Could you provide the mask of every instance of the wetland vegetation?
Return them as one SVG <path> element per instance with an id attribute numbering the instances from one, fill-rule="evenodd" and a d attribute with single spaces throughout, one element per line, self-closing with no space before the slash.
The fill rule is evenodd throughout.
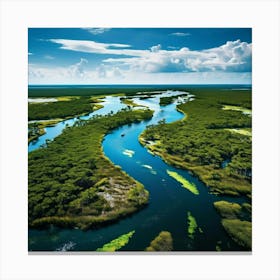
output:
<path id="1" fill-rule="evenodd" d="M 96 105 L 97 101 L 93 100 L 89 97 L 79 97 L 75 98 L 63 98 L 55 102 L 51 102 L 29 103 L 28 106 L 28 121 L 35 120 L 45 120 L 57 118 L 67 118 L 84 114 L 91 112 L 100 108 L 100 105 Z"/>
<path id="2" fill-rule="evenodd" d="M 105 157 L 101 145 L 104 136 L 114 129 L 126 124 L 137 123 L 152 118 L 153 112 L 146 108 L 142 110 L 133 97 L 138 93 L 136 89 L 116 90 L 111 92 L 117 95 L 127 95 L 120 100 L 129 107 L 114 115 L 112 113 L 107 116 L 96 116 L 87 121 L 80 119 L 71 127 L 66 127 L 61 135 L 46 143 L 45 147 L 29 153 L 28 184 L 29 228 L 46 228 L 52 225 L 65 228 L 95 229 L 118 220 L 140 210 L 148 203 L 149 195 L 142 184 L 136 181 Z M 252 153 L 251 124 L 251 91 L 232 91 L 225 89 L 184 89 L 195 97 L 177 104 L 177 110 L 185 114 L 183 119 L 169 124 L 163 119 L 156 124 L 149 125 L 139 137 L 139 141 L 152 153 L 160 156 L 170 165 L 187 170 L 201 180 L 213 194 L 231 197 L 243 197 L 248 202 L 240 204 L 223 201 L 216 201 L 213 206 L 221 217 L 221 225 L 229 236 L 238 244 L 247 250 L 251 250 L 251 180 L 252 174 L 251 159 Z M 82 89 L 79 97 L 75 97 L 76 89 L 67 89 L 64 95 L 61 90 L 43 91 L 31 90 L 31 97 L 39 97 L 56 98 L 56 102 L 29 103 L 29 120 L 35 120 L 29 123 L 29 141 L 35 140 L 44 133 L 44 127 L 53 125 L 62 119 L 91 112 L 103 106 L 98 103 L 105 93 L 102 89 L 89 96 L 90 89 Z M 162 231 L 145 250 L 150 251 L 173 251 L 173 240 L 170 232 Z M 123 231 L 127 232 L 98 248 L 97 251 L 116 251 L 127 245 L 136 231 Z M 196 185 L 177 172 L 167 169 L 163 171 L 178 182 L 192 194 L 196 196 L 201 195 Z M 187 235 L 193 242 L 198 232 L 203 233 L 192 213 L 187 211 Z M 176 98 L 169 96 L 160 98 L 160 105 L 166 107 L 174 102 Z M 159 92 L 155 90 L 138 95 L 140 100 L 150 98 Z M 136 151 L 126 148 L 121 153 L 132 160 Z M 144 168 L 150 170 L 152 174 L 157 174 L 150 165 L 142 164 Z M 222 243 L 215 243 L 216 250 L 222 250 Z M 126 137 L 125 133 L 121 135 L 122 139 Z"/>
<path id="3" fill-rule="evenodd" d="M 247 197 L 248 202 L 241 205 L 224 201 L 215 202 L 214 206 L 223 218 L 221 222 L 224 228 L 234 241 L 251 250 L 251 207 L 252 155 L 251 122 L 251 91 L 237 91 L 222 90 L 200 89 L 191 91 L 195 96 L 195 100 L 177 106 L 178 110 L 185 114 L 185 119 L 169 124 L 162 122 L 148 127 L 141 135 L 139 139 L 151 152 L 160 156 L 168 163 L 180 168 L 187 169 L 195 175 L 210 188 L 211 192 L 220 195 Z M 189 233 L 191 236 L 196 226 L 196 222 L 189 212 L 188 216 L 189 224 Z M 168 173 L 190 190 L 192 186 L 187 183 L 184 178 L 180 178 L 174 173 Z"/>
<path id="4" fill-rule="evenodd" d="M 159 233 L 159 234 L 155 239 L 151 241 L 150 245 L 146 248 L 146 251 L 172 251 L 173 249 L 173 240 L 170 232 L 166 231 L 163 231 Z"/>
<path id="5" fill-rule="evenodd" d="M 95 251 L 100 252 L 114 252 L 120 249 L 126 245 L 129 241 L 129 240 L 133 235 L 135 232 L 136 231 L 131 231 L 127 233 L 122 235 L 106 244 L 101 248 L 99 248 Z"/>
<path id="6" fill-rule="evenodd" d="M 34 227 L 44 227 L 51 224 L 64 227 L 77 227 L 85 229 L 115 220 L 138 210 L 148 202 L 148 193 L 140 183 L 134 180 L 109 161 L 102 153 L 101 142 L 105 134 L 118 126 L 151 118 L 153 113 L 149 110 L 124 110 L 112 116 L 96 117 L 88 121 L 78 120 L 73 127 L 66 128 L 62 134 L 46 145 L 48 146 L 29 153 L 29 167 L 28 172 L 29 190 L 28 194 L 29 214 L 29 226 Z"/>

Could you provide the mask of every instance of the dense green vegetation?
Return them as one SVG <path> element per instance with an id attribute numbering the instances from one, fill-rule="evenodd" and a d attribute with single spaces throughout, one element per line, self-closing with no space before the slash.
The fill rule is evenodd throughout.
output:
<path id="1" fill-rule="evenodd" d="M 160 100 L 160 104 L 159 102 L 160 106 L 165 106 L 172 103 L 174 99 L 174 97 L 170 96 L 172 97 L 161 97 Z"/>
<path id="2" fill-rule="evenodd" d="M 34 122 L 30 122 L 28 125 L 28 143 L 35 140 L 42 135 L 45 134 L 45 127 L 48 127 L 53 126 L 59 122 L 63 120 L 61 119 L 52 119 L 54 120 L 42 121 Z"/>
<path id="3" fill-rule="evenodd" d="M 148 193 L 140 183 L 132 179 L 117 166 L 113 165 L 103 154 L 101 144 L 104 135 L 113 129 L 122 125 L 151 118 L 153 113 L 149 110 L 132 110 L 125 109 L 114 115 L 109 115 L 105 117 L 96 116 L 91 120 L 86 121 L 80 120 L 71 127 L 66 128 L 63 133 L 47 144 L 47 147 L 39 149 L 29 153 L 28 185 L 29 226 L 34 227 L 42 227 L 52 224 L 63 227 L 77 227 L 85 229 L 113 221 L 136 211 L 145 205 L 148 200 Z"/>
<path id="4" fill-rule="evenodd" d="M 242 221 L 238 219 L 223 219 L 222 221 L 222 225 L 223 225 L 225 229 L 234 241 L 248 249 L 251 250 L 252 244 L 252 223 L 248 221 Z"/>
<path id="5" fill-rule="evenodd" d="M 160 98 L 160 106 L 165 106 L 170 104 L 179 97 L 186 96 L 187 96 L 187 93 L 186 93 L 179 95 L 175 96 L 171 96 L 163 97 Z"/>
<path id="6" fill-rule="evenodd" d="M 251 117 L 247 115 L 242 114 L 242 112 L 222 109 L 225 104 L 240 106 L 251 109 L 251 92 L 245 91 L 237 91 L 220 90 L 214 91 L 202 89 L 192 91 L 196 98 L 195 101 L 185 103 L 177 106 L 179 110 L 185 113 L 186 117 L 181 121 L 169 124 L 162 122 L 160 124 L 151 126 L 141 135 L 141 143 L 148 143 L 153 140 L 155 145 L 149 145 L 148 148 L 155 153 L 160 155 L 169 163 L 181 168 L 187 169 L 191 171 L 216 193 L 234 195 L 244 195 L 251 196 L 251 138 L 245 135 L 230 132 L 224 128 L 251 128 Z M 222 163 L 230 158 L 230 163 L 224 168 L 222 168 Z"/>
<path id="7" fill-rule="evenodd" d="M 173 249 L 173 240 L 170 232 L 166 231 L 162 231 L 155 239 L 151 241 L 150 245 L 146 248 L 146 251 L 172 251 Z"/>
<path id="8" fill-rule="evenodd" d="M 100 108 L 100 105 L 94 103 L 92 99 L 88 97 L 79 97 L 81 98 L 69 99 L 55 102 L 43 103 L 28 103 L 28 120 L 44 120 L 56 118 L 62 118 L 75 116 L 91 112 L 95 110 Z"/>
<path id="9" fill-rule="evenodd" d="M 161 156 L 165 161 L 178 167 L 189 170 L 208 186 L 212 192 L 219 194 L 251 197 L 252 155 L 251 122 L 251 91 L 238 91 L 207 89 L 195 89 L 190 92 L 195 95 L 195 101 L 185 103 L 177 106 L 178 110 L 182 111 L 186 116 L 183 120 L 168 124 L 161 122 L 157 125 L 150 126 L 139 138 L 140 142 L 152 152 Z M 248 249 L 251 248 L 251 203 L 233 204 L 223 201 L 218 201 L 214 205 L 223 218 L 222 225 L 234 241 Z M 196 225 L 196 221 L 188 214 L 190 236 Z"/>
<path id="10" fill-rule="evenodd" d="M 89 96 L 102 95 L 117 94 L 121 93 L 127 95 L 134 95 L 138 92 L 144 92 L 148 93 L 152 91 L 158 91 L 171 89 L 170 85 L 159 85 L 156 87 L 153 86 L 152 89 L 148 86 L 135 86 L 131 85 L 130 87 L 124 86 L 126 87 L 120 86 L 100 87 L 96 86 L 92 87 L 90 85 L 87 87 L 60 87 L 62 88 L 56 87 L 28 87 L 28 97 L 40 97 L 75 96 Z M 172 89 L 178 90 L 186 87 L 182 85 L 172 85 Z"/>
<path id="11" fill-rule="evenodd" d="M 99 248 L 95 251 L 102 252 L 113 252 L 118 250 L 123 247 L 128 243 L 130 238 L 132 237 L 135 232 L 136 231 L 131 231 L 127 233 L 122 235 L 117 238 L 106 244 L 101 248 Z"/>
<path id="12" fill-rule="evenodd" d="M 247 203 L 240 205 L 236 203 L 232 203 L 225 201 L 214 201 L 214 206 L 222 217 L 222 224 L 227 232 L 233 239 L 235 241 L 242 246 L 246 247 L 247 249 L 251 249 L 252 230 L 251 229 L 252 225 L 251 224 L 251 205 Z"/>

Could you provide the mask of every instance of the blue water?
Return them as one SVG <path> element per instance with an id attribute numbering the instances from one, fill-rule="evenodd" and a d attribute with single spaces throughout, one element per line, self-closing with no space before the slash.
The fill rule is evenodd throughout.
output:
<path id="1" fill-rule="evenodd" d="M 114 163 L 120 166 L 128 174 L 143 184 L 150 194 L 149 204 L 146 208 L 116 223 L 97 230 L 82 231 L 78 229 L 69 230 L 54 228 L 47 230 L 29 230 L 29 250 L 44 251 L 66 250 L 79 251 L 93 251 L 121 235 L 133 230 L 135 233 L 128 244 L 120 250 L 127 251 L 143 251 L 161 230 L 166 230 L 171 232 L 174 244 L 174 251 L 214 251 L 218 241 L 223 250 L 235 251 L 243 250 L 228 237 L 221 224 L 221 218 L 212 205 L 214 201 L 224 199 L 228 201 L 243 203 L 245 198 L 218 197 L 209 193 L 208 188 L 201 182 L 187 171 L 172 167 L 164 162 L 160 157 L 150 154 L 138 141 L 139 134 L 149 125 L 156 123 L 164 118 L 166 122 L 173 122 L 181 119 L 184 115 L 176 110 L 176 104 L 171 104 L 163 107 L 159 107 L 159 96 L 144 100 L 134 99 L 136 103 L 147 106 L 155 111 L 152 119 L 137 124 L 125 125 L 113 131 L 104 138 L 103 149 L 107 157 Z M 184 188 L 175 180 L 167 174 L 167 170 L 174 171 L 196 185 L 200 195 L 195 195 Z M 197 231 L 194 238 L 189 238 L 187 230 L 187 215 L 188 211 L 194 216 L 202 232 Z M 135 152 L 131 158 L 125 154 L 125 150 L 131 150 Z M 116 98 L 112 97 L 111 101 L 107 104 L 110 112 L 112 101 Z M 180 92 L 173 92 L 173 94 L 180 94 Z"/>
<path id="2" fill-rule="evenodd" d="M 60 122 L 54 126 L 45 128 L 45 134 L 41 136 L 36 140 L 29 143 L 28 148 L 28 152 L 30 152 L 41 147 L 45 145 L 47 140 L 51 140 L 58 136 L 58 135 L 62 133 L 63 129 L 67 126 L 72 126 L 78 119 L 78 118 L 72 118 L 64 121 Z M 106 96 L 100 104 L 104 106 L 104 107 L 98 110 L 84 116 L 78 117 L 82 120 L 87 120 L 95 115 L 105 115 L 111 112 L 115 113 L 120 110 L 126 107 L 127 106 L 120 102 L 120 97 L 118 97 Z"/>

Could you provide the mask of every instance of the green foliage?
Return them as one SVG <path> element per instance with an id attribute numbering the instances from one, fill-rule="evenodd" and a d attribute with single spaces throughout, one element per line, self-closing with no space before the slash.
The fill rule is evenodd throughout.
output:
<path id="1" fill-rule="evenodd" d="M 233 219 L 238 217 L 240 215 L 242 207 L 238 204 L 236 203 L 232 203 L 225 201 L 216 201 L 215 203 L 214 201 L 214 206 L 223 218 Z"/>
<path id="2" fill-rule="evenodd" d="M 171 96 L 169 97 L 161 97 L 160 100 L 160 106 L 164 106 L 168 105 L 172 103 L 174 99 L 174 95 L 173 97 Z"/>
<path id="3" fill-rule="evenodd" d="M 194 194 L 197 195 L 199 194 L 199 192 L 194 183 L 192 183 L 187 180 L 179 174 L 178 173 L 173 171 L 167 170 L 168 175 L 169 175 L 182 184 L 183 187 L 187 189 Z"/>
<path id="4" fill-rule="evenodd" d="M 135 181 L 108 160 L 102 152 L 101 142 L 105 134 L 116 127 L 144 119 L 152 118 L 152 111 L 146 110 L 138 111 L 122 111 L 113 116 L 97 117 L 85 122 L 81 125 L 66 128 L 63 133 L 47 144 L 47 147 L 36 150 L 29 153 L 28 164 L 28 196 L 29 222 L 30 226 L 39 227 L 53 223 L 59 226 L 69 225 L 84 228 L 93 227 L 102 223 L 118 219 L 137 210 L 148 202 L 148 193 L 141 184 Z"/>
<path id="5" fill-rule="evenodd" d="M 170 86 L 160 85 L 156 88 L 151 89 L 150 87 L 139 87 L 131 85 L 129 88 L 125 88 L 115 87 L 110 86 L 110 88 L 103 87 L 97 88 L 99 87 L 89 87 L 85 88 L 81 87 L 69 88 L 50 88 L 28 87 L 28 97 L 55 97 L 60 96 L 58 97 L 65 96 L 89 96 L 112 95 L 123 95 L 134 96 L 136 92 L 145 92 L 145 95 L 151 95 L 156 93 L 156 91 L 162 91 L 170 89 Z M 176 85 L 172 87 L 175 89 L 183 89 L 184 87 Z"/>
<path id="6" fill-rule="evenodd" d="M 162 231 L 155 239 L 151 241 L 150 245 L 146 248 L 146 251 L 172 251 L 173 249 L 173 240 L 170 232 L 166 231 Z"/>
<path id="7" fill-rule="evenodd" d="M 127 196 L 128 201 L 130 201 L 133 205 L 138 206 L 148 203 L 147 202 L 148 191 L 146 190 L 145 189 L 143 185 L 139 183 L 135 183 L 137 184 L 129 190 Z"/>
<path id="8" fill-rule="evenodd" d="M 141 143 L 145 144 L 154 141 L 160 140 L 160 145 L 147 145 L 148 149 L 164 158 L 169 164 L 192 171 L 201 180 L 215 192 L 221 194 L 251 196 L 252 157 L 252 139 L 246 135 L 231 132 L 227 130 L 241 128 L 243 130 L 249 131 L 251 127 L 251 117 L 243 114 L 239 111 L 227 110 L 222 109 L 224 105 L 231 105 L 251 109 L 251 91 L 238 91 L 202 89 L 192 89 L 190 93 L 195 94 L 195 100 L 177 106 L 178 110 L 184 113 L 186 117 L 183 120 L 168 124 L 162 124 L 149 126 L 141 135 Z M 223 169 L 222 164 L 225 159 L 230 159 L 230 163 Z"/>
<path id="9" fill-rule="evenodd" d="M 243 221 L 236 219 L 223 219 L 222 221 L 222 225 L 223 225 L 225 229 L 235 242 L 236 242 L 240 245 L 243 246 L 248 249 L 251 249 L 252 245 L 252 223 L 247 221 Z"/>
<path id="10" fill-rule="evenodd" d="M 125 246 L 129 241 L 129 240 L 133 235 L 135 232 L 135 230 L 134 230 L 122 235 L 117 238 L 106 244 L 101 248 L 99 248 L 95 251 L 102 252 L 114 252 Z"/>
<path id="11" fill-rule="evenodd" d="M 236 203 L 232 203 L 225 201 L 218 201 L 214 202 L 214 206 L 220 214 L 224 219 L 222 219 L 222 224 L 225 229 L 232 239 L 240 245 L 250 249 L 251 247 L 251 205 L 248 203 L 243 203 L 242 206 Z"/>
<path id="12" fill-rule="evenodd" d="M 45 134 L 44 126 L 43 126 L 37 122 L 33 123 L 28 124 L 28 143 L 34 140 L 35 140 L 42 135 Z"/>
<path id="13" fill-rule="evenodd" d="M 62 118 L 79 115 L 91 112 L 93 109 L 91 98 L 87 97 L 82 97 L 75 99 L 71 99 L 67 101 L 62 101 L 46 103 L 28 103 L 28 120 L 41 120 L 57 118 Z"/>
<path id="14" fill-rule="evenodd" d="M 188 223 L 188 236 L 193 239 L 194 239 L 194 235 L 196 231 L 198 226 L 196 220 L 191 214 L 190 212 L 187 213 Z"/>

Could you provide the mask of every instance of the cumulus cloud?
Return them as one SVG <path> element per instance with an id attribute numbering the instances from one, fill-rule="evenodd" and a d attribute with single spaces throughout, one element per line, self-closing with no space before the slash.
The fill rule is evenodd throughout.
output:
<path id="1" fill-rule="evenodd" d="M 155 46 L 153 46 L 150 48 L 152 52 L 157 52 L 161 49 L 161 45 L 159 44 Z"/>
<path id="2" fill-rule="evenodd" d="M 217 71 L 240 72 L 246 72 L 251 71 L 251 61 L 252 45 L 245 42 L 241 42 L 239 39 L 235 41 L 230 41 L 223 45 L 218 47 L 199 51 L 194 51 L 187 48 L 182 48 L 178 50 L 162 50 L 160 45 L 151 47 L 151 50 L 147 50 L 137 57 L 117 58 L 111 58 L 103 60 L 104 63 L 109 63 L 117 65 L 120 67 L 125 66 L 135 70 L 150 72 L 198 72 Z"/>
<path id="3" fill-rule="evenodd" d="M 65 83 L 94 83 L 97 81 L 100 83 L 105 82 L 108 78 L 114 80 L 118 79 L 121 80 L 125 77 L 123 71 L 117 67 L 108 65 L 102 64 L 94 69 L 87 69 L 86 66 L 88 64 L 88 60 L 81 58 L 80 61 L 67 67 L 55 67 L 49 68 L 34 64 L 29 64 L 29 70 L 28 68 L 29 78 L 29 82 L 34 84 L 39 83 L 61 83 L 62 81 Z"/>
<path id="4" fill-rule="evenodd" d="M 242 42 L 239 40 L 233 41 L 229 41 L 219 47 L 197 51 L 189 49 L 185 47 L 178 50 L 163 50 L 160 44 L 153 46 L 147 50 L 141 50 L 131 49 L 130 45 L 115 43 L 101 43 L 94 41 L 71 40 L 61 39 L 50 39 L 51 42 L 62 45 L 59 48 L 73 51 L 100 54 L 128 56 L 124 58 L 109 58 L 102 61 L 105 63 L 109 63 L 120 68 L 125 67 L 135 70 L 149 72 L 188 72 L 221 71 L 238 71 L 242 72 L 251 71 L 251 61 L 252 45 L 246 42 Z"/>
<path id="5" fill-rule="evenodd" d="M 132 49 L 130 45 L 115 43 L 101 43 L 93 41 L 89 41 L 58 39 L 50 39 L 50 41 L 60 45 L 60 48 L 77 52 L 92 53 L 102 55 L 113 55 L 108 58 L 102 60 L 98 67 L 90 68 L 86 59 L 82 58 L 76 63 L 67 67 L 58 67 L 50 68 L 33 65 L 29 65 L 29 76 L 32 81 L 47 80 L 52 80 L 54 82 L 63 80 L 70 83 L 81 82 L 89 82 L 93 83 L 98 80 L 99 84 L 110 80 L 111 83 L 125 79 L 136 80 L 145 74 L 157 77 L 155 74 L 164 74 L 173 73 L 178 76 L 185 73 L 211 73 L 219 75 L 219 73 L 250 73 L 252 68 L 252 44 L 239 40 L 233 41 L 229 41 L 222 45 L 213 48 L 196 51 L 186 47 L 179 49 L 163 49 L 160 44 L 153 46 L 145 50 L 140 50 Z"/>
<path id="6" fill-rule="evenodd" d="M 75 64 L 70 66 L 68 70 L 68 73 L 73 77 L 84 77 L 86 72 L 85 73 L 84 66 L 89 62 L 86 59 L 82 58 L 81 58 L 79 62 Z"/>

